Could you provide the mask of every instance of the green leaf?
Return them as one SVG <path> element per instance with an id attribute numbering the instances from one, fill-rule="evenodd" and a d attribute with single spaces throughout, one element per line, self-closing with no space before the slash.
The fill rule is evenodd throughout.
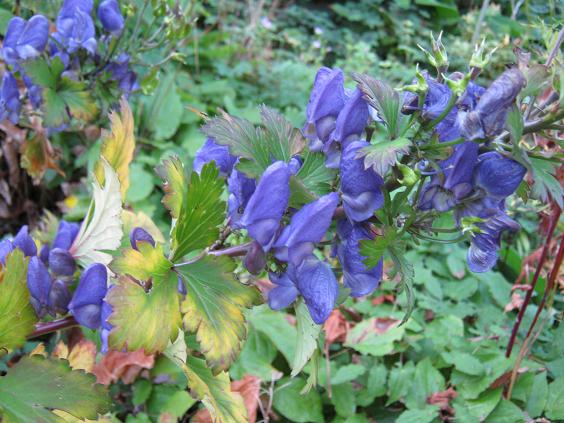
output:
<path id="1" fill-rule="evenodd" d="M 113 328 L 109 336 L 109 344 L 112 349 L 119 350 L 126 348 L 131 352 L 143 348 L 147 354 L 164 351 L 168 344 L 169 340 L 175 340 L 181 323 L 181 317 L 179 307 L 179 295 L 177 289 L 178 285 L 177 274 L 173 272 L 169 272 L 162 282 L 154 285 L 148 293 L 139 285 L 129 279 L 124 278 L 120 279 L 107 295 L 107 300 L 114 310 L 108 319 Z"/>
<path id="2" fill-rule="evenodd" d="M 243 313 L 246 308 L 251 306 L 258 298 L 258 293 L 255 288 L 243 285 L 236 281 L 233 276 L 235 265 L 232 260 L 224 256 L 214 258 L 207 256 L 189 265 L 182 266 L 177 269 L 185 283 L 187 294 L 181 305 L 184 327 L 188 330 L 195 333 L 207 362 L 216 371 L 229 368 L 230 364 L 237 358 L 247 333 L 246 320 Z"/>
<path id="3" fill-rule="evenodd" d="M 357 404 L 364 407 L 368 406 L 373 402 L 375 398 L 383 396 L 386 394 L 387 369 L 383 364 L 379 364 L 372 367 L 366 377 L 366 385 L 361 391 L 357 393 Z M 339 374 L 338 370 L 336 377 Z"/>
<path id="4" fill-rule="evenodd" d="M 489 423 L 521 423 L 527 420 L 524 414 L 517 405 L 509 401 L 502 399 L 484 422 Z"/>
<path id="5" fill-rule="evenodd" d="M 300 301 L 296 308 L 297 327 L 296 352 L 293 362 L 291 376 L 293 377 L 300 373 L 303 368 L 307 363 L 316 349 L 317 349 L 317 341 L 321 328 L 321 326 L 314 323 L 304 302 Z"/>
<path id="6" fill-rule="evenodd" d="M 315 153 L 307 150 L 303 157 L 303 163 L 297 174 L 292 176 L 290 180 L 291 195 L 290 202 L 290 207 L 300 207 L 305 204 L 315 200 L 321 196 L 331 192 L 331 185 L 335 176 L 335 170 L 325 167 L 325 155 L 321 153 Z"/>
<path id="7" fill-rule="evenodd" d="M 367 369 L 363 366 L 359 364 L 349 364 L 338 368 L 337 372 L 331 376 L 331 384 L 335 384 L 335 385 L 344 383 L 349 382 L 356 379 L 361 376 L 365 373 Z M 377 366 L 373 368 L 378 368 Z"/>
<path id="8" fill-rule="evenodd" d="M 494 390 L 489 390 L 483 393 L 476 399 L 471 399 L 467 400 L 468 411 L 480 421 L 484 421 L 496 407 L 499 402 L 500 402 L 502 393 L 502 387 Z"/>
<path id="9" fill-rule="evenodd" d="M 5 266 L 0 272 L 0 350 L 9 350 L 23 346 L 26 340 L 26 336 L 33 332 L 37 318 L 34 310 L 29 301 L 30 297 L 26 281 L 28 261 L 24 256 L 21 250 L 16 249 L 6 256 Z"/>
<path id="10" fill-rule="evenodd" d="M 348 333 L 345 345 L 354 349 L 363 354 L 369 354 L 375 356 L 383 356 L 388 354 L 395 350 L 394 342 L 399 341 L 405 333 L 405 326 L 400 326 L 392 327 L 383 333 L 379 334 L 373 329 L 375 320 L 371 319 L 362 322 L 358 324 Z"/>
<path id="11" fill-rule="evenodd" d="M 7 420 L 25 422 L 50 422 L 59 423 L 65 421 L 50 411 L 54 409 L 64 411 L 80 419 L 96 419 L 98 414 L 103 414 L 110 410 L 110 401 L 104 386 L 95 383 L 95 377 L 82 371 L 72 371 L 65 360 L 55 360 L 36 355 L 34 356 L 25 356 L 9 370 L 6 376 L 0 378 L 0 408 Z"/>
<path id="12" fill-rule="evenodd" d="M 563 191 L 559 182 L 555 176 L 556 170 L 553 164 L 545 160 L 534 158 L 529 158 L 534 174 L 534 184 L 532 188 L 532 195 L 546 204 L 549 200 L 549 196 L 558 204 L 560 208 L 564 208 L 563 195 Z"/>
<path id="13" fill-rule="evenodd" d="M 217 238 L 219 234 L 219 226 L 223 223 L 225 212 L 225 203 L 221 198 L 225 182 L 219 176 L 219 171 L 213 162 L 204 165 L 199 176 L 197 172 L 192 172 L 190 183 L 182 204 L 177 220 L 172 231 L 171 258 L 173 262 L 180 259 L 189 253 L 210 246 Z"/>
<path id="14" fill-rule="evenodd" d="M 132 390 L 132 403 L 137 406 L 144 404 L 147 400 L 151 394 L 152 388 L 152 384 L 149 380 L 142 378 L 138 378 L 133 385 Z"/>
<path id="15" fill-rule="evenodd" d="M 148 98 L 152 102 L 145 108 L 146 112 L 144 122 L 146 122 L 146 126 L 154 135 L 157 140 L 165 140 L 171 138 L 176 132 L 182 121 L 182 117 L 186 113 L 177 89 L 175 73 L 170 73 L 163 77 L 154 95 Z"/>
<path id="16" fill-rule="evenodd" d="M 407 394 L 410 388 L 415 370 L 414 365 L 412 361 L 408 361 L 405 365 L 398 367 L 399 363 L 390 371 L 388 382 L 388 398 L 385 406 L 387 406 L 399 400 Z"/>
<path id="17" fill-rule="evenodd" d="M 296 423 L 309 422 L 323 423 L 322 404 L 320 396 L 317 391 L 311 390 L 305 394 L 301 394 L 306 384 L 304 380 L 298 378 L 292 379 L 284 378 L 277 383 L 277 387 L 274 393 L 273 405 L 276 411 L 291 421 Z"/>
<path id="18" fill-rule="evenodd" d="M 110 267 L 116 273 L 120 275 L 129 275 L 139 281 L 145 281 L 153 280 L 153 285 L 158 285 L 165 278 L 172 267 L 172 264 L 164 255 L 163 249 L 161 244 L 156 244 L 154 248 L 150 243 L 141 241 L 137 243 L 137 249 L 128 248 L 123 251 L 121 256 L 114 259 Z"/>
<path id="19" fill-rule="evenodd" d="M 353 78 L 357 83 L 364 95 L 365 100 L 378 111 L 379 116 L 387 123 L 388 135 L 390 139 L 396 138 L 399 130 L 400 122 L 402 116 L 401 111 L 402 106 L 399 95 L 393 88 L 383 81 L 374 78 L 365 74 L 360 74 L 354 73 Z"/>
<path id="20" fill-rule="evenodd" d="M 542 372 L 534 376 L 533 383 L 532 387 L 529 394 L 527 398 L 525 407 L 528 414 L 532 417 L 537 417 L 541 415 L 546 405 L 548 396 L 548 386 L 546 372 Z"/>
<path id="21" fill-rule="evenodd" d="M 348 417 L 354 415 L 356 410 L 356 394 L 351 383 L 344 383 L 342 384 L 332 386 L 332 394 L 331 401 L 333 404 L 338 415 L 344 417 Z"/>
<path id="22" fill-rule="evenodd" d="M 190 391 L 194 397 L 201 400 L 212 416 L 212 421 L 219 423 L 248 423 L 247 412 L 240 395 L 231 391 L 228 373 L 222 372 L 214 376 L 204 360 L 189 356 L 184 369 L 188 379 L 188 384 Z"/>
<path id="23" fill-rule="evenodd" d="M 508 128 L 513 146 L 517 146 L 522 136 L 524 128 L 524 124 L 523 119 L 521 113 L 519 109 L 515 104 L 510 109 L 507 116 L 506 123 L 506 127 Z"/>
<path id="24" fill-rule="evenodd" d="M 456 351 L 451 352 L 443 352 L 441 356 L 448 363 L 453 365 L 458 370 L 462 372 L 470 375 L 474 375 L 478 376 L 484 373 L 484 368 L 480 361 L 476 358 L 470 354 L 464 352 Z"/>
<path id="25" fill-rule="evenodd" d="M 545 412 L 546 417 L 553 420 L 558 419 L 564 419 L 564 401 L 561 400 L 564 398 L 564 377 L 560 377 L 552 382 L 548 387 L 548 395 Z"/>
<path id="26" fill-rule="evenodd" d="M 274 372 L 277 372 L 271 364 L 277 355 L 278 351 L 272 342 L 262 333 L 250 326 L 247 339 L 239 356 L 236 362 L 230 367 L 229 372 L 231 377 L 236 380 L 240 380 L 247 374 L 255 375 L 262 380 L 271 380 Z"/>
<path id="27" fill-rule="evenodd" d="M 389 251 L 397 271 L 401 274 L 401 280 L 398 286 L 398 293 L 402 293 L 405 289 L 407 301 L 407 309 L 399 325 L 403 325 L 410 317 L 415 303 L 414 291 L 413 290 L 414 272 L 413 265 L 407 261 L 404 252 L 399 250 L 396 246 L 391 246 Z"/>
<path id="28" fill-rule="evenodd" d="M 59 78 L 64 69 L 64 63 L 57 57 L 51 61 L 51 67 L 47 62 L 47 61 L 41 58 L 23 62 L 22 66 L 25 70 L 26 74 L 32 79 L 33 83 L 43 87 L 55 89 Z"/>
<path id="29" fill-rule="evenodd" d="M 405 401 L 406 406 L 411 409 L 416 408 L 424 408 L 427 403 L 427 398 L 434 393 L 442 391 L 445 389 L 445 380 L 443 376 L 433 365 L 430 358 L 427 357 L 417 363 L 412 383 L 410 384 L 411 388 L 408 392 Z"/>
<path id="30" fill-rule="evenodd" d="M 406 138 L 398 138 L 392 141 L 386 140 L 361 148 L 357 153 L 357 158 L 361 158 L 364 157 L 364 165 L 366 169 L 372 167 L 374 171 L 380 175 L 385 175 L 388 171 L 399 159 L 401 155 L 409 153 L 409 148 L 411 144 L 410 140 Z"/>
<path id="31" fill-rule="evenodd" d="M 433 406 L 428 406 L 423 409 L 411 410 L 407 410 L 402 413 L 395 421 L 395 423 L 430 423 L 434 421 L 438 416 L 439 411 L 439 407 Z"/>
<path id="32" fill-rule="evenodd" d="M 158 169 L 160 175 L 163 179 L 163 188 L 165 192 L 165 195 L 162 201 L 165 206 L 169 211 L 173 218 L 178 219 L 182 206 L 186 202 L 186 198 L 189 182 L 184 166 L 177 156 L 173 156 L 168 159 L 163 161 L 162 166 Z"/>
<path id="33" fill-rule="evenodd" d="M 367 268 L 374 268 L 382 258 L 385 252 L 391 244 L 395 241 L 397 234 L 396 229 L 389 226 L 383 227 L 383 236 L 378 236 L 373 240 L 362 240 L 360 244 L 360 253 L 365 257 L 364 263 Z"/>
<path id="34" fill-rule="evenodd" d="M 148 400 L 146 405 L 149 415 L 158 420 L 159 416 L 164 414 L 172 417 L 175 419 L 180 419 L 192 405 L 196 404 L 196 400 L 192 398 L 186 390 L 173 385 L 163 384 L 161 385 L 155 385 Z"/>

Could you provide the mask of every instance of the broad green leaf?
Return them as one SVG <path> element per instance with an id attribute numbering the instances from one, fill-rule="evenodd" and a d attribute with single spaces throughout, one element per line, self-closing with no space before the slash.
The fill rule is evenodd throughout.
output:
<path id="1" fill-rule="evenodd" d="M 545 371 L 534 376 L 532 387 L 529 394 L 527 398 L 525 407 L 528 414 L 532 417 L 537 417 L 541 415 L 544 408 L 547 402 L 548 395 L 548 391 L 547 376 Z"/>
<path id="2" fill-rule="evenodd" d="M 302 422 L 310 422 L 323 423 L 322 404 L 319 393 L 315 390 L 311 390 L 305 394 L 302 393 L 306 384 L 304 380 L 299 378 L 292 379 L 284 378 L 279 381 L 275 390 L 273 404 L 276 411 L 285 417 L 290 421 L 299 423 Z"/>
<path id="3" fill-rule="evenodd" d="M 225 182 L 219 176 L 219 171 L 213 162 L 203 166 L 200 175 L 193 171 L 189 185 L 172 232 L 171 259 L 174 262 L 191 252 L 210 246 L 217 238 L 219 234 L 219 227 L 224 220 L 226 203 L 221 199 Z"/>
<path id="4" fill-rule="evenodd" d="M 363 354 L 368 354 L 374 356 L 383 356 L 392 352 L 395 348 L 394 343 L 402 339 L 405 333 L 405 326 L 400 326 L 392 327 L 383 333 L 379 334 L 373 329 L 374 322 L 371 318 L 358 324 L 348 333 L 345 346 L 350 347 Z"/>
<path id="5" fill-rule="evenodd" d="M 4 351 L 23 346 L 26 340 L 26 336 L 33 332 L 35 323 L 37 319 L 35 312 L 29 301 L 30 297 L 26 282 L 28 261 L 24 256 L 21 250 L 16 249 L 6 257 L 6 264 L 0 271 L 0 356 L 3 349 Z"/>
<path id="6" fill-rule="evenodd" d="M 242 379 L 247 374 L 251 374 L 256 376 L 263 380 L 271 380 L 274 373 L 278 372 L 271 364 L 277 355 L 278 351 L 272 342 L 262 333 L 250 326 L 247 339 L 237 360 L 232 365 L 229 370 L 230 375 L 233 379 L 238 380 Z"/>
<path id="7" fill-rule="evenodd" d="M 65 421 L 50 411 L 54 409 L 66 412 L 79 419 L 96 419 L 98 414 L 103 414 L 110 410 L 110 402 L 107 392 L 103 386 L 95 383 L 95 377 L 82 371 L 72 371 L 65 360 L 59 360 L 47 359 L 38 355 L 25 356 L 9 370 L 6 376 L 0 378 L 0 409 L 7 421 L 20 422 L 46 422 L 60 423 Z"/>
<path id="8" fill-rule="evenodd" d="M 169 340 L 175 340 L 181 323 L 181 317 L 179 307 L 179 299 L 177 273 L 169 272 L 162 282 L 147 292 L 138 284 L 128 279 L 120 279 L 116 285 L 108 292 L 107 299 L 113 310 L 108 320 L 113 327 L 109 337 L 109 344 L 112 349 L 119 350 L 126 347 L 130 352 L 143 348 L 146 353 L 153 353 L 162 351 L 167 347 Z"/>
<path id="9" fill-rule="evenodd" d="M 146 406 L 148 414 L 156 420 L 153 421 L 158 421 L 161 415 L 167 418 L 173 417 L 175 420 L 181 418 L 192 405 L 196 404 L 196 400 L 192 398 L 186 390 L 174 385 L 164 384 L 155 385 L 147 401 Z"/>
<path id="10" fill-rule="evenodd" d="M 440 371 L 435 368 L 432 363 L 430 357 L 427 357 L 417 363 L 413 379 L 411 384 L 411 388 L 406 396 L 405 403 L 408 408 L 424 408 L 427 403 L 427 399 L 434 393 L 442 391 L 446 388 L 444 378 Z"/>
<path id="11" fill-rule="evenodd" d="M 549 202 L 549 197 L 553 199 L 558 204 L 560 208 L 564 208 L 563 195 L 563 190 L 559 182 L 555 177 L 555 169 L 553 164 L 545 160 L 533 158 L 529 158 L 534 174 L 534 184 L 532 188 L 532 195 L 545 203 Z"/>
<path id="12" fill-rule="evenodd" d="M 176 83 L 177 75 L 174 73 L 169 73 L 162 78 L 158 87 L 154 95 L 145 98 L 151 103 L 146 106 L 145 118 L 143 121 L 148 129 L 153 133 L 156 140 L 165 140 L 171 138 L 177 131 L 183 116 L 186 112 L 184 108 L 182 100 L 178 92 Z"/>
<path id="13" fill-rule="evenodd" d="M 392 368 L 388 380 L 388 398 L 385 406 L 389 405 L 405 396 L 410 388 L 415 370 L 414 366 L 412 361 L 408 361 L 406 364 L 399 367 Z"/>
<path id="14" fill-rule="evenodd" d="M 211 371 L 207 366 L 205 361 L 192 356 L 189 356 L 184 369 L 188 380 L 188 384 L 190 391 L 194 397 L 202 401 L 204 405 L 209 411 L 214 423 L 244 423 L 248 422 L 247 415 L 247 411 L 240 395 L 231 391 L 228 373 L 222 372 L 214 376 Z"/>
<path id="15" fill-rule="evenodd" d="M 123 233 L 121 220 L 122 202 L 120 191 L 120 184 L 116 173 L 104 159 L 102 165 L 104 169 L 104 187 L 100 186 L 96 180 L 93 181 L 93 197 L 86 216 L 82 223 L 78 234 L 69 250 L 75 259 L 84 267 L 94 263 L 101 263 L 107 265 L 112 261 L 112 256 L 104 251 L 112 251 L 119 247 Z"/>
<path id="16" fill-rule="evenodd" d="M 154 248 L 149 242 L 137 242 L 137 250 L 132 248 L 128 248 L 123 251 L 121 256 L 114 259 L 110 267 L 114 272 L 120 275 L 129 275 L 139 281 L 146 281 L 153 280 L 154 285 L 158 284 L 165 278 L 172 267 L 172 263 L 164 256 L 164 252 L 161 244 L 156 244 Z"/>
<path id="17" fill-rule="evenodd" d="M 380 175 L 384 176 L 400 157 L 400 155 L 409 153 L 409 148 L 411 144 L 410 140 L 406 138 L 398 138 L 392 141 L 386 140 L 364 147 L 357 152 L 357 158 L 361 158 L 364 157 L 364 166 L 366 169 L 371 168 Z"/>
<path id="18" fill-rule="evenodd" d="M 246 321 L 243 311 L 250 306 L 258 299 L 257 289 L 245 286 L 234 280 L 233 273 L 235 265 L 232 260 L 224 256 L 215 258 L 208 256 L 189 265 L 182 266 L 177 269 L 185 283 L 187 294 L 181 305 L 184 327 L 188 330 L 195 333 L 207 362 L 215 371 L 227 369 L 238 356 L 247 333 Z"/>
<path id="19" fill-rule="evenodd" d="M 296 345 L 295 340 L 297 336 L 296 328 L 290 324 L 283 313 L 271 310 L 267 305 L 261 305 L 250 310 L 248 314 L 248 318 L 251 325 L 258 331 L 265 335 L 272 342 L 285 358 L 288 364 L 292 364 L 296 353 Z"/>
<path id="20" fill-rule="evenodd" d="M 360 244 L 361 245 L 360 250 L 361 254 L 365 257 L 364 263 L 367 268 L 374 268 L 382 258 L 385 252 L 391 244 L 395 241 L 397 234 L 395 228 L 387 226 L 383 228 L 383 236 L 378 236 L 373 240 L 362 240 Z"/>
<path id="21" fill-rule="evenodd" d="M 124 198 L 129 186 L 129 165 L 132 160 L 135 147 L 134 128 L 134 122 L 132 112 L 126 99 L 122 98 L 120 102 L 120 112 L 113 111 L 108 115 L 111 123 L 111 128 L 109 132 L 106 131 L 102 133 L 103 141 L 100 154 L 108 163 L 117 174 L 120 185 L 121 196 Z M 96 164 L 94 172 L 100 186 L 104 185 L 104 171 L 101 159 Z"/>
<path id="22" fill-rule="evenodd" d="M 499 402 L 500 402 L 502 393 L 502 387 L 494 390 L 489 390 L 483 393 L 476 399 L 471 399 L 467 400 L 467 407 L 469 412 L 480 421 L 484 421 L 496 407 Z"/>
<path id="23" fill-rule="evenodd" d="M 564 377 L 560 377 L 549 384 L 548 389 L 548 396 L 546 404 L 545 412 L 545 416 L 550 419 L 554 420 L 559 419 L 564 419 L 564 401 L 562 400 L 564 397 Z"/>
<path id="24" fill-rule="evenodd" d="M 316 349 L 317 349 L 317 341 L 321 328 L 321 326 L 314 323 L 304 302 L 300 301 L 296 308 L 297 327 L 296 352 L 292 366 L 291 376 L 293 377 L 300 373 L 303 368 L 307 363 Z"/>
<path id="25" fill-rule="evenodd" d="M 511 402 L 504 399 L 502 399 L 497 405 L 495 409 L 491 413 L 485 421 L 487 423 L 521 423 L 527 421 L 525 416 L 518 406 Z"/>
<path id="26" fill-rule="evenodd" d="M 186 200 L 186 196 L 189 184 L 189 181 L 184 166 L 178 157 L 174 156 L 164 161 L 161 169 L 161 176 L 164 180 L 163 185 L 165 195 L 162 201 L 169 211 L 173 218 L 178 219 L 183 204 Z"/>
<path id="27" fill-rule="evenodd" d="M 264 130 L 265 143 L 268 145 L 270 154 L 277 160 L 289 162 L 292 157 L 300 153 L 305 148 L 305 140 L 299 130 L 295 129 L 291 123 L 282 115 L 278 112 L 266 106 L 262 105 L 260 108 L 261 119 Z"/>
<path id="28" fill-rule="evenodd" d="M 386 394 L 387 369 L 383 364 L 379 364 L 372 367 L 366 377 L 366 382 L 364 387 L 357 395 L 357 399 L 356 401 L 359 406 L 367 406 L 374 402 L 375 398 L 383 396 Z"/>
<path id="29" fill-rule="evenodd" d="M 323 195 L 328 194 L 331 190 L 331 185 L 335 176 L 335 170 L 325 167 L 325 155 L 321 153 L 315 153 L 308 150 L 304 153 L 303 163 L 297 174 L 292 176 L 290 182 L 291 193 L 290 206 L 295 207 L 299 207 L 316 199 Z"/>
<path id="30" fill-rule="evenodd" d="M 52 60 L 50 66 L 45 59 L 39 58 L 32 60 L 23 62 L 22 66 L 25 70 L 26 74 L 32 79 L 33 83 L 43 87 L 55 89 L 59 78 L 64 69 L 64 63 L 57 57 Z"/>
<path id="31" fill-rule="evenodd" d="M 331 401 L 335 408 L 336 413 L 340 416 L 344 417 L 348 417 L 354 415 L 356 410 L 356 393 L 351 383 L 344 383 L 342 384 L 332 386 L 332 394 Z"/>
<path id="32" fill-rule="evenodd" d="M 438 417 L 439 411 L 439 407 L 435 406 L 428 406 L 422 409 L 412 410 L 407 410 L 402 413 L 395 422 L 398 423 L 430 423 L 434 421 Z"/>
<path id="33" fill-rule="evenodd" d="M 446 362 L 453 365 L 458 370 L 464 373 L 477 376 L 484 373 L 484 368 L 480 361 L 469 353 L 458 351 L 453 351 L 451 352 L 443 352 L 442 357 Z"/>
<path id="34" fill-rule="evenodd" d="M 359 364 L 349 364 L 338 368 L 337 372 L 331 375 L 331 384 L 340 384 L 351 381 L 361 376 L 365 373 L 367 369 L 363 366 Z"/>

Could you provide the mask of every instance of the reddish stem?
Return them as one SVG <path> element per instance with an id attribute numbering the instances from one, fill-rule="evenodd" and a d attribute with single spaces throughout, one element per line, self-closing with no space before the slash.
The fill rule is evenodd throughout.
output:
<path id="1" fill-rule="evenodd" d="M 561 212 L 560 208 L 557 207 L 552 215 L 548 233 L 546 239 L 533 279 L 531 283 L 531 289 L 527 292 L 523 303 L 520 309 L 511 333 L 506 352 L 506 357 L 510 357 L 513 348 L 516 340 L 517 333 L 521 324 L 524 314 L 530 302 L 546 258 L 553 234 L 556 228 Z"/>
<path id="2" fill-rule="evenodd" d="M 56 331 L 73 327 L 79 325 L 77 321 L 71 316 L 60 319 L 43 323 L 37 323 L 35 331 L 26 337 L 29 339 L 37 337 Z"/>

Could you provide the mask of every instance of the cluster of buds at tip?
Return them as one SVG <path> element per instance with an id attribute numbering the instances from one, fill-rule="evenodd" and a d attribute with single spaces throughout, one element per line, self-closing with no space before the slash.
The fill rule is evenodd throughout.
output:
<path id="1" fill-rule="evenodd" d="M 493 55 L 498 47 L 493 48 L 490 52 L 485 52 L 485 37 L 480 44 L 476 44 L 472 55 L 469 63 L 470 69 L 471 80 L 475 80 L 479 74 L 489 63 Z"/>
<path id="2" fill-rule="evenodd" d="M 466 90 L 471 79 L 471 73 L 463 74 L 459 72 L 455 72 L 449 76 L 450 78 L 444 75 L 442 75 L 447 85 L 456 97 L 461 97 Z"/>
<path id="3" fill-rule="evenodd" d="M 440 76 L 447 71 L 449 66 L 448 57 L 445 46 L 442 42 L 442 30 L 436 39 L 434 37 L 432 32 L 430 36 L 431 38 L 431 52 L 419 45 L 418 46 L 425 54 L 429 63 L 436 68 L 439 76 Z"/>
<path id="4" fill-rule="evenodd" d="M 415 73 L 416 77 L 412 84 L 404 86 L 399 89 L 402 91 L 408 91 L 419 95 L 423 95 L 427 93 L 429 88 L 425 75 L 419 70 L 419 65 L 417 63 Z"/>

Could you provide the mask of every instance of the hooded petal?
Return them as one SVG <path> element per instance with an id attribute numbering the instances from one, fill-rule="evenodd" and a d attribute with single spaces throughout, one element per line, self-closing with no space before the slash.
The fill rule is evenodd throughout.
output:
<path id="1" fill-rule="evenodd" d="M 335 129 L 332 136 L 333 139 L 343 143 L 350 140 L 359 140 L 367 125 L 369 120 L 369 113 L 368 106 L 365 100 L 364 100 L 362 91 L 358 88 L 356 88 L 348 99 L 337 117 Z"/>
<path id="2" fill-rule="evenodd" d="M 256 275 L 260 273 L 264 269 L 266 265 L 266 257 L 265 253 L 260 244 L 256 241 L 253 241 L 244 259 L 244 265 L 247 270 L 252 274 Z"/>
<path id="3" fill-rule="evenodd" d="M 15 249 L 15 247 L 12 241 L 10 240 L 5 239 L 1 241 L 0 242 L 0 263 L 5 266 L 5 262 L 7 255 Z"/>
<path id="4" fill-rule="evenodd" d="M 2 86 L 0 90 L 0 121 L 6 119 L 10 120 L 13 124 L 17 124 L 19 120 L 19 116 L 21 108 L 21 104 L 18 85 L 16 80 L 10 72 L 5 71 L 2 80 Z"/>
<path id="5" fill-rule="evenodd" d="M 492 197 L 505 198 L 514 193 L 522 180 L 526 172 L 526 168 L 519 163 L 500 154 L 492 151 L 480 155 L 475 172 L 475 180 L 477 185 L 486 191 L 487 194 Z"/>
<path id="6" fill-rule="evenodd" d="M 69 309 L 77 321 L 82 325 L 92 329 L 97 329 L 101 324 L 101 308 L 103 299 L 107 291 L 107 284 L 108 276 L 106 267 L 98 262 L 89 266 L 82 274 L 77 288 L 69 305 Z"/>
<path id="7" fill-rule="evenodd" d="M 72 255 L 67 250 L 59 248 L 55 248 L 50 251 L 49 256 L 49 266 L 52 271 L 55 275 L 62 276 L 71 276 L 74 274 L 76 267 L 75 261 Z"/>
<path id="8" fill-rule="evenodd" d="M 137 243 L 140 242 L 146 242 L 150 243 L 154 248 L 155 242 L 152 236 L 144 229 L 140 227 L 136 227 L 131 230 L 130 235 L 130 243 L 133 249 L 138 250 Z"/>
<path id="9" fill-rule="evenodd" d="M 58 248 L 66 250 L 70 249 L 71 246 L 78 233 L 80 226 L 75 223 L 70 223 L 63 220 L 59 224 L 57 233 L 54 239 L 52 244 L 52 248 Z"/>
<path id="10" fill-rule="evenodd" d="M 105 0 L 100 3 L 97 13 L 98 18 L 102 24 L 105 30 L 111 33 L 115 34 L 119 34 L 123 28 L 124 24 L 124 19 L 121 13 L 119 5 L 117 0 Z"/>
<path id="11" fill-rule="evenodd" d="M 34 241 L 28 232 L 28 226 L 24 225 L 16 235 L 12 242 L 16 248 L 19 248 L 24 254 L 24 255 L 29 257 L 37 255 L 37 247 Z"/>
<path id="12" fill-rule="evenodd" d="M 289 182 L 291 174 L 287 164 L 281 161 L 278 161 L 269 166 L 263 174 L 257 186 L 246 207 L 241 220 L 241 226 L 247 229 L 250 236 L 261 244 L 264 250 L 268 251 L 279 229 L 281 219 L 288 205 L 290 194 Z"/>
<path id="13" fill-rule="evenodd" d="M 71 299 L 71 295 L 67 285 L 64 281 L 58 279 L 53 282 L 49 294 L 49 309 L 53 312 L 61 314 L 66 314 L 68 311 L 68 305 Z"/>
<path id="14" fill-rule="evenodd" d="M 235 228 L 239 228 L 241 218 L 249 200 L 256 188 L 256 181 L 251 178 L 247 178 L 243 173 L 234 169 L 228 179 L 228 189 L 229 193 L 228 202 L 228 213 L 231 220 L 231 226 Z"/>
<path id="15" fill-rule="evenodd" d="M 439 83 L 435 80 L 433 78 L 427 77 L 428 91 L 424 103 L 422 115 L 424 119 L 432 120 L 438 118 L 445 110 L 450 100 L 452 93 L 446 84 Z"/>
<path id="16" fill-rule="evenodd" d="M 278 286 L 269 291 L 268 296 L 268 303 L 271 309 L 275 310 L 279 310 L 287 307 L 294 302 L 297 296 L 298 292 L 294 282 L 292 280 L 289 275 L 290 271 L 281 275 L 277 275 L 273 273 L 270 274 L 270 281 Z"/>
<path id="17" fill-rule="evenodd" d="M 49 22 L 43 15 L 35 15 L 27 22 L 19 17 L 15 17 L 11 19 L 8 25 L 3 49 L 6 62 L 11 64 L 38 56 L 44 50 L 47 43 L 49 30 Z"/>
<path id="18" fill-rule="evenodd" d="M 39 317 L 43 317 L 47 311 L 49 298 L 49 294 L 51 286 L 51 277 L 46 267 L 36 255 L 29 260 L 27 275 L 27 284 L 31 297 L 30 302 L 34 307 Z"/>
<path id="19" fill-rule="evenodd" d="M 230 174 L 237 160 L 237 157 L 231 155 L 227 146 L 216 144 L 213 138 L 208 138 L 204 144 L 196 153 L 193 165 L 193 169 L 198 173 L 200 173 L 203 166 L 209 162 L 214 161 L 216 165 L 220 170 L 220 172 L 224 177 Z"/>

